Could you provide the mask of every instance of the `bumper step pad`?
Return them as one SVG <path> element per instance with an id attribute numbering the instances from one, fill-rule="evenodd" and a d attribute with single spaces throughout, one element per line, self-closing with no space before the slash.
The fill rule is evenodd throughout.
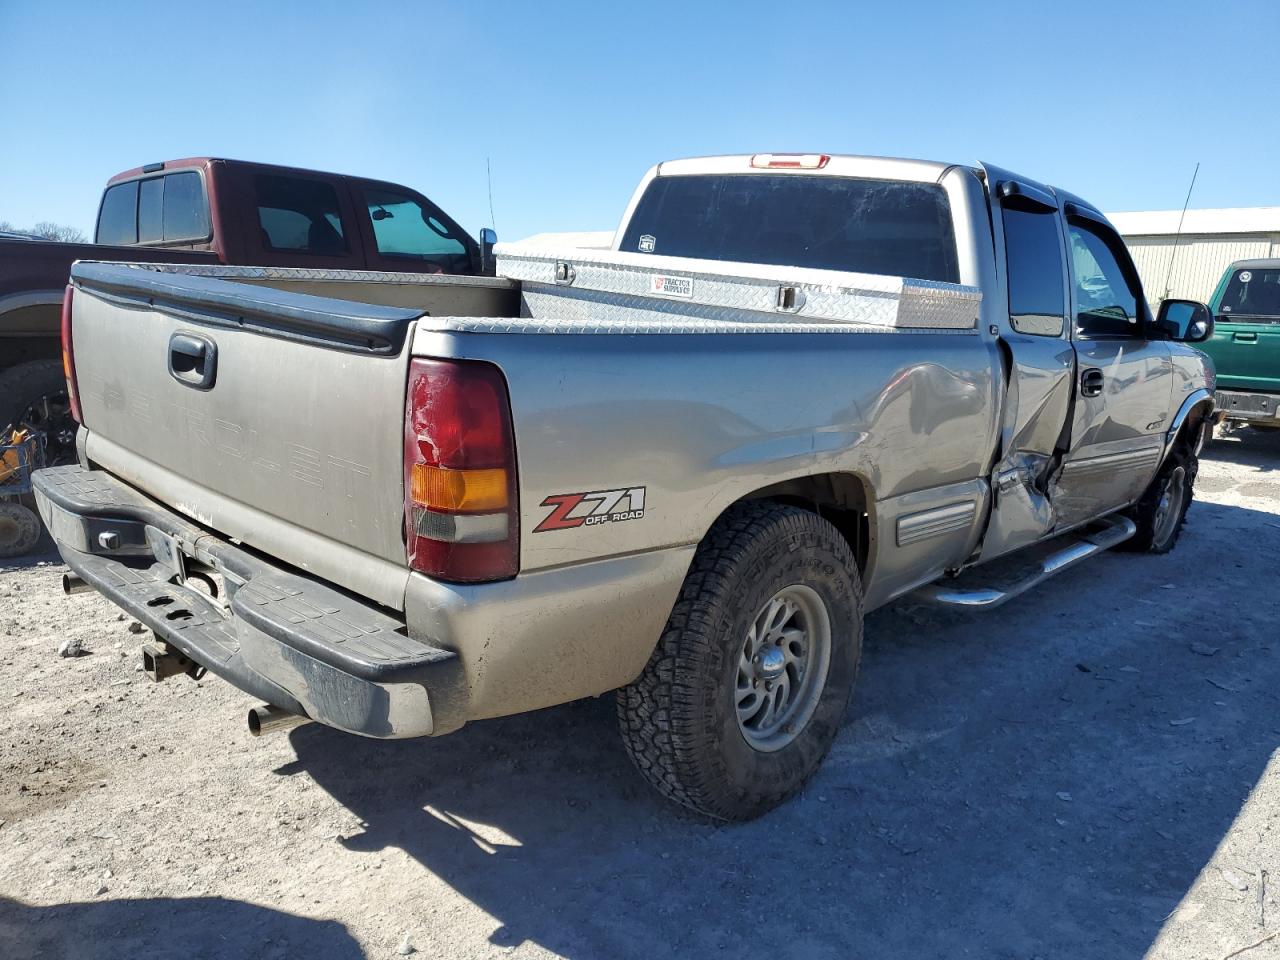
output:
<path id="1" fill-rule="evenodd" d="M 376 605 L 277 564 L 249 549 L 223 540 L 103 472 L 68 466 L 39 470 L 34 479 L 41 513 L 68 565 L 79 576 L 187 656 L 247 692 L 280 707 L 359 734 L 378 737 L 418 736 L 433 732 L 433 712 L 452 701 L 464 682 L 456 653 L 408 636 L 404 622 Z M 185 584 L 181 573 L 192 560 L 223 575 L 227 603 Z"/>

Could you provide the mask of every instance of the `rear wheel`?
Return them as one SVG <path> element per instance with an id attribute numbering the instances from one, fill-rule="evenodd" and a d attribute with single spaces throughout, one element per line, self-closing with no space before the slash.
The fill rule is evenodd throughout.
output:
<path id="1" fill-rule="evenodd" d="M 25 506 L 11 501 L 0 501 L 0 557 L 11 557 L 20 556 L 30 551 L 39 542 L 40 526 L 37 515 Z"/>
<path id="2" fill-rule="evenodd" d="M 4 430 L 4 443 L 8 438 L 8 431 L 25 428 L 45 437 L 45 464 L 50 465 L 73 462 L 76 456 L 75 443 L 76 424 L 71 415 L 65 377 L 59 359 L 27 361 L 0 372 L 0 430 Z"/>
<path id="3" fill-rule="evenodd" d="M 1136 535 L 1121 546 L 1125 549 L 1138 552 L 1166 553 L 1175 545 L 1185 523 L 1186 514 L 1193 498 L 1193 485 L 1198 472 L 1198 458 L 1181 442 L 1170 454 L 1142 498 L 1128 513 L 1138 527 Z"/>
<path id="4" fill-rule="evenodd" d="M 640 771 L 663 795 L 701 813 L 726 820 L 746 820 L 767 812 L 800 788 L 815 771 L 835 739 L 856 676 L 862 635 L 861 588 L 852 554 L 840 533 L 828 522 L 806 510 L 759 501 L 734 508 L 719 520 L 700 546 L 661 639 L 642 675 L 617 693 L 618 712 L 625 748 Z"/>

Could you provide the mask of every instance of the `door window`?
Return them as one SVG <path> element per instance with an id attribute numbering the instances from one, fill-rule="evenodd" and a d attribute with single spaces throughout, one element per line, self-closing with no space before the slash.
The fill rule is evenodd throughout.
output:
<path id="1" fill-rule="evenodd" d="M 451 271 L 465 267 L 468 256 L 466 244 L 444 220 L 440 212 L 423 204 L 410 195 L 379 188 L 366 188 L 364 194 L 378 252 L 380 256 L 434 262 Z"/>
<path id="2" fill-rule="evenodd" d="M 1118 237 L 1108 237 L 1098 228 L 1084 222 L 1070 222 L 1069 233 L 1072 250 L 1072 270 L 1076 300 L 1076 328 L 1079 336 L 1092 339 L 1109 338 L 1140 338 L 1143 332 L 1140 292 L 1134 280 L 1121 264 L 1120 257 L 1113 248 L 1113 244 L 1120 244 Z"/>
<path id="3" fill-rule="evenodd" d="M 1002 206 L 1008 281 L 1010 324 L 1016 332 L 1040 336 L 1061 337 L 1066 311 L 1066 294 L 1061 233 L 1055 212 L 1022 209 L 1007 200 Z"/>
<path id="4" fill-rule="evenodd" d="M 337 191 L 332 184 L 321 180 L 274 175 L 258 175 L 254 177 L 260 230 L 264 245 L 273 250 L 333 256 L 346 254 L 347 246 Z"/>

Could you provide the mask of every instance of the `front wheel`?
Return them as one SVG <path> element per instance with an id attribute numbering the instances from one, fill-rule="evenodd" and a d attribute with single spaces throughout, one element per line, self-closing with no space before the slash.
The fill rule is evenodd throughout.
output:
<path id="1" fill-rule="evenodd" d="M 1129 514 L 1137 526 L 1137 534 L 1121 546 L 1129 551 L 1161 554 L 1170 551 L 1176 543 L 1185 522 L 1186 514 L 1193 498 L 1193 485 L 1198 472 L 1198 458 L 1188 449 L 1181 445 L 1171 452 L 1142 498 L 1134 505 Z"/>
<path id="2" fill-rule="evenodd" d="M 656 649 L 641 676 L 617 693 L 618 714 L 625 747 L 642 774 L 666 797 L 706 815 L 727 820 L 748 820 L 769 811 L 799 789 L 818 767 L 837 734 L 856 676 L 862 640 L 862 591 L 852 553 L 836 527 L 809 511 L 767 502 L 751 502 L 732 509 L 720 519 L 702 542 Z"/>

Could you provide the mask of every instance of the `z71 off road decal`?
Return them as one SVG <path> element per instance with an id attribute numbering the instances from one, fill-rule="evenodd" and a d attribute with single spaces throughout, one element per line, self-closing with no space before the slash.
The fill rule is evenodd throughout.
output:
<path id="1" fill-rule="evenodd" d="M 549 496 L 542 501 L 541 506 L 553 508 L 533 532 L 546 532 L 643 518 L 645 505 L 645 487 L 636 487 L 614 490 L 554 495 Z"/>

